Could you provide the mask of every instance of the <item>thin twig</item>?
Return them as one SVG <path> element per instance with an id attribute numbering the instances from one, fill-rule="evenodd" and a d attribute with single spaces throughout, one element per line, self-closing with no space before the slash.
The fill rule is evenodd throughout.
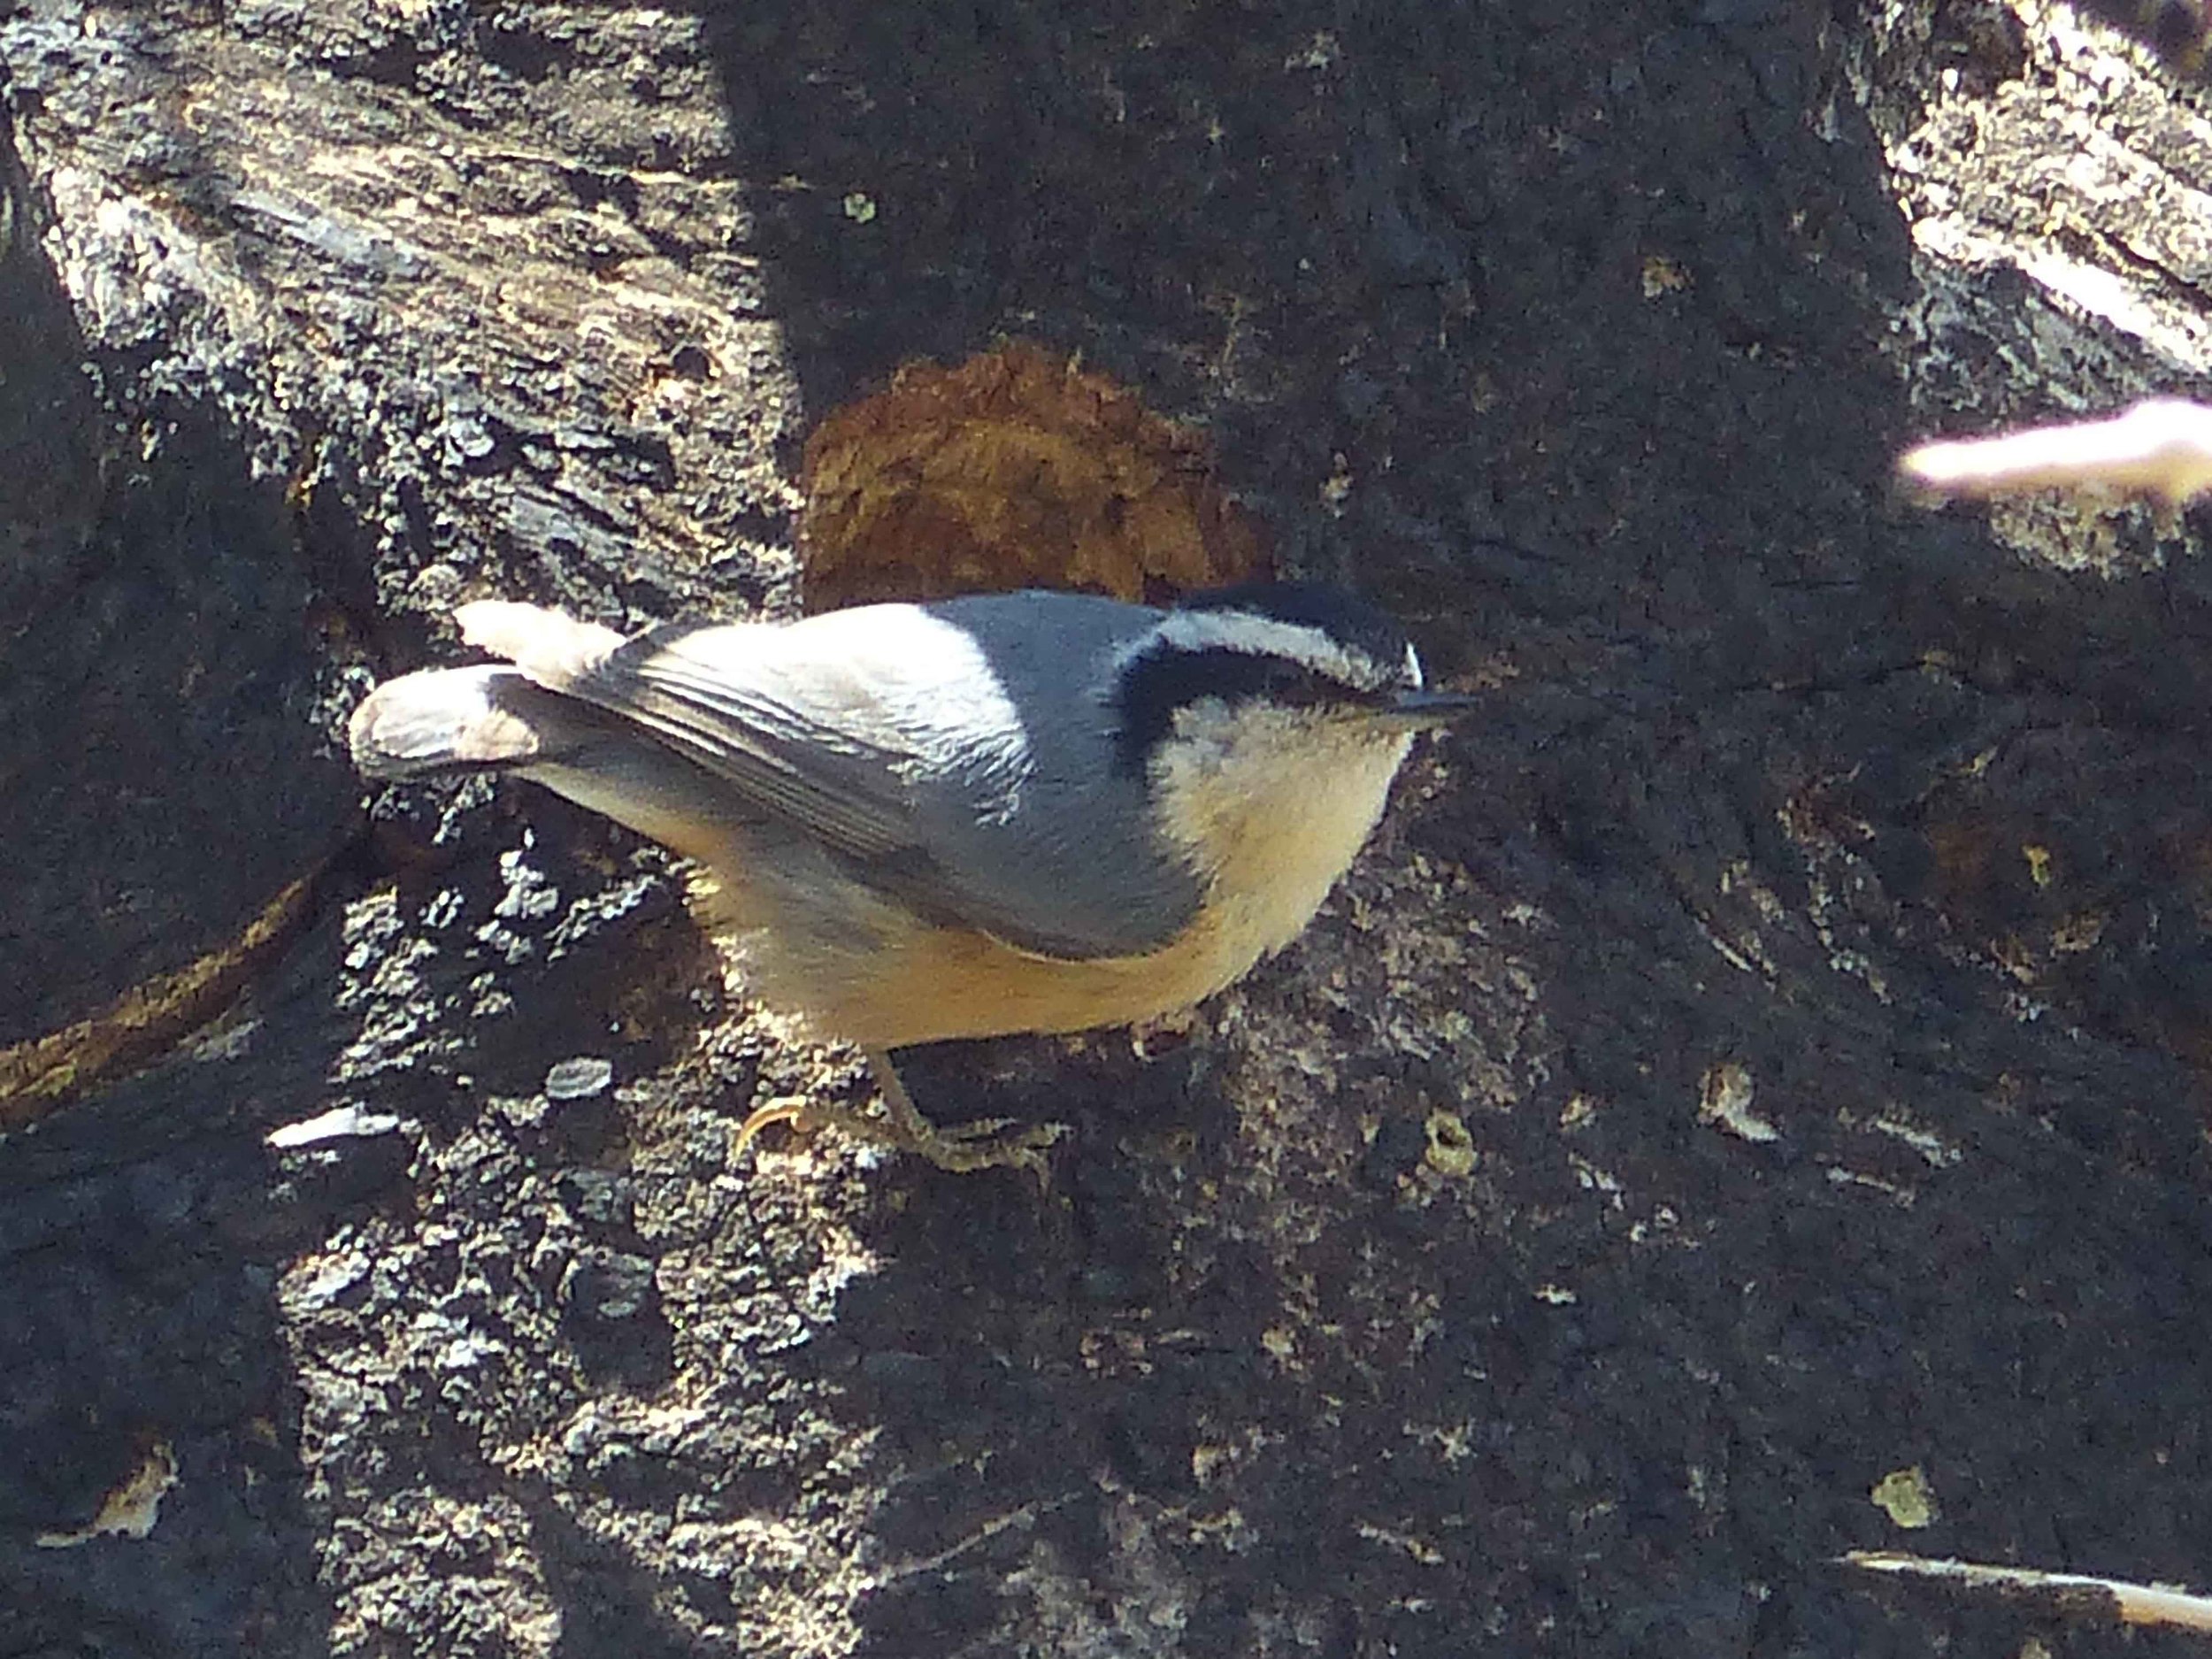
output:
<path id="1" fill-rule="evenodd" d="M 2043 488 L 2094 488 L 2153 497 L 2173 506 L 2212 490 L 2212 409 L 2178 399 L 2149 400 L 2111 419 L 2035 426 L 1985 438 L 1929 442 L 1908 450 L 1898 461 L 1899 476 L 1912 488 L 1939 499 L 2014 495 Z"/>
<path id="2" fill-rule="evenodd" d="M 2212 1632 L 2212 1599 L 2176 1589 L 2142 1585 L 2096 1576 L 1975 1563 L 1954 1559 L 1924 1558 L 1903 1553 L 1855 1551 L 1839 1558 L 1844 1563 L 1867 1571 L 1942 1579 L 1974 1588 L 2025 1591 L 2073 1600 L 2085 1593 L 2108 1604 L 2122 1624 L 2174 1626 Z"/>

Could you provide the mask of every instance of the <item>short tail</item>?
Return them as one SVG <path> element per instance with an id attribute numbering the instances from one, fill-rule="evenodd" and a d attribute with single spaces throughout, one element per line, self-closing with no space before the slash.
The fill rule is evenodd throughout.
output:
<path id="1" fill-rule="evenodd" d="M 557 759 L 576 742 L 578 711 L 557 695 L 624 642 L 620 634 L 541 608 L 516 603 L 485 601 L 460 606 L 455 614 L 466 642 L 510 660 L 508 664 L 414 672 L 380 686 L 355 711 L 349 728 L 354 764 L 365 777 L 403 780 L 442 772 L 511 769 Z"/>
<path id="2" fill-rule="evenodd" d="M 546 736 L 518 704 L 546 696 L 515 670 L 501 665 L 414 672 L 380 686 L 354 712 L 349 727 L 353 762 L 366 778 L 402 780 L 449 771 L 501 769 L 526 764 L 545 754 Z"/>

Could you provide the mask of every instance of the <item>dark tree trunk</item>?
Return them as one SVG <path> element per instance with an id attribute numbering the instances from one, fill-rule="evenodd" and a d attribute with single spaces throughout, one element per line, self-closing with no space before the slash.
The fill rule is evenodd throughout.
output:
<path id="1" fill-rule="evenodd" d="M 2101 27 L 2044 5 L 1131 4 L 873 0 L 628 9 L 551 0 L 0 4 L 0 1652 L 112 1655 L 1700 1655 L 2017 1654 L 2044 1615 L 1847 1576 L 1832 1558 L 1857 1547 L 2212 1581 L 2204 1395 L 2212 1357 L 2203 1069 L 2212 1062 L 2212 803 L 2201 778 L 2212 615 L 2186 526 L 2044 506 L 1919 515 L 1888 495 L 1888 457 L 1909 437 L 2165 389 L 2202 395 L 2212 325 L 2212 157 L 2198 93 Z M 365 795 L 335 748 L 346 710 L 376 676 L 451 655 L 450 603 L 496 591 L 613 622 L 795 603 L 798 440 L 910 358 L 959 359 L 1009 336 L 1042 341 L 1201 426 L 1284 568 L 1353 580 L 1409 618 L 1446 676 L 1494 687 L 1495 714 L 1424 750 L 1386 829 L 1304 942 L 1173 1034 L 995 1044 L 914 1056 L 925 1110 L 1069 1119 L 1051 1187 L 878 1163 L 830 1137 L 730 1157 L 736 1116 L 772 1094 L 861 1087 L 837 1056 L 789 1046 L 726 989 L 661 854 L 524 787 Z M 2146 1649 L 2079 1624 L 2069 1656 Z"/>

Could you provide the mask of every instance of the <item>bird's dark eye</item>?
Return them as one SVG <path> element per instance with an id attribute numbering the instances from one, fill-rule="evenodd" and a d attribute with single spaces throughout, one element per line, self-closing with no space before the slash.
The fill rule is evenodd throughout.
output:
<path id="1" fill-rule="evenodd" d="M 1284 657 L 1222 647 L 1191 651 L 1168 648 L 1148 651 L 1131 661 L 1123 671 L 1118 694 L 1118 746 L 1120 765 L 1141 774 L 1155 747 L 1171 729 L 1177 710 L 1210 698 L 1233 706 L 1260 701 L 1288 708 L 1314 708 L 1369 701 L 1367 695 L 1325 674 Z"/>
<path id="2" fill-rule="evenodd" d="M 1269 662 L 1266 673 L 1257 691 L 1272 702 L 1293 707 L 1317 706 L 1326 702 L 1343 701 L 1347 689 L 1342 685 L 1298 664 L 1277 659 Z"/>

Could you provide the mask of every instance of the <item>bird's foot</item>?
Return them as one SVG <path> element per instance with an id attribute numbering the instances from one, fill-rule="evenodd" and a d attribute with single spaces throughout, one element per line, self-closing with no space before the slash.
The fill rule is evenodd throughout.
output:
<path id="1" fill-rule="evenodd" d="M 956 1174 L 1001 1167 L 1029 1171 L 1044 1185 L 1049 1173 L 1043 1153 L 1069 1132 L 1065 1124 L 1045 1124 L 1009 1130 L 1012 1118 L 991 1118 L 941 1127 L 929 1121 L 913 1104 L 886 1055 L 878 1050 L 868 1054 L 885 1108 L 881 1118 L 854 1109 L 794 1098 L 775 1100 L 754 1110 L 740 1127 L 733 1155 L 740 1155 L 764 1130 L 780 1124 L 805 1133 L 828 1127 L 867 1145 L 919 1156 L 939 1168 Z"/>

